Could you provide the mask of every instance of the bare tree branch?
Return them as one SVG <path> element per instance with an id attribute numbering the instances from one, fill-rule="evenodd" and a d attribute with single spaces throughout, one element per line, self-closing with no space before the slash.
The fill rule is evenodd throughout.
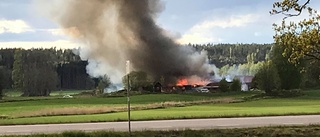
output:
<path id="1" fill-rule="evenodd" d="M 320 60 L 320 57 L 316 56 L 312 54 L 305 54 L 305 56 L 315 59 Z"/>
<path id="2" fill-rule="evenodd" d="M 298 7 L 300 8 L 296 9 L 293 7 L 288 7 L 288 10 L 279 10 L 281 11 L 273 10 L 269 13 L 273 15 L 276 14 L 281 14 L 285 15 L 284 19 L 288 18 L 289 17 L 297 16 L 301 15 L 302 12 L 310 2 L 312 0 L 308 0 L 302 5 Z M 293 9 L 299 13 L 296 14 L 288 13 L 289 10 L 293 8 Z M 298 2 L 300 0 L 296 1 Z"/>

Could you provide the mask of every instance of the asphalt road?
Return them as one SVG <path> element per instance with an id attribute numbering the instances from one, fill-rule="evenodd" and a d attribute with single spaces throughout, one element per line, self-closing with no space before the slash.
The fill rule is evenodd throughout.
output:
<path id="1" fill-rule="evenodd" d="M 231 128 L 254 127 L 268 126 L 289 125 L 301 125 L 320 124 L 320 115 L 308 115 L 304 116 L 285 116 L 263 117 L 258 117 L 236 118 L 227 118 L 205 119 L 199 119 L 177 120 L 171 120 L 149 121 L 132 121 L 131 123 L 133 131 L 142 130 L 170 130 L 193 129 L 200 129 L 223 128 Z M 110 130 L 115 131 L 128 131 L 128 122 L 105 122 L 103 123 L 87 123 L 65 124 L 54 124 L 32 125 L 26 125 L 4 126 L 0 126 L 0 135 L 21 134 L 49 133 L 58 132 L 79 130 L 82 131 Z"/>

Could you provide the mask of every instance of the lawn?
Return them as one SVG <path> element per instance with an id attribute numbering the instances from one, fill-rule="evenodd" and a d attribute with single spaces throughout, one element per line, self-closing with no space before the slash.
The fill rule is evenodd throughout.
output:
<path id="1" fill-rule="evenodd" d="M 64 95 L 73 95 L 78 94 L 82 92 L 86 91 L 88 90 L 57 90 L 59 91 L 54 91 L 50 93 L 50 96 L 53 97 L 60 97 Z M 22 92 L 15 90 L 9 89 L 5 89 L 4 91 L 6 96 L 9 97 L 17 97 L 19 98 L 22 94 Z"/>
<path id="2" fill-rule="evenodd" d="M 65 95 L 75 95 L 85 91 L 87 90 L 69 90 L 59 91 L 55 91 L 51 92 L 50 96 L 46 97 L 25 97 L 21 96 L 22 94 L 22 92 L 10 89 L 11 90 L 6 89 L 4 90 L 5 96 L 3 100 L 6 101 L 13 101 L 17 100 L 17 101 L 34 100 L 39 100 L 44 99 L 42 100 L 51 99 L 61 98 Z"/>
<path id="3" fill-rule="evenodd" d="M 0 115 L 5 115 L 10 117 L 14 117 L 21 114 L 26 113 L 47 109 L 64 108 L 91 108 L 96 107 L 94 108 L 107 107 L 127 107 L 127 97 L 111 97 L 113 98 L 92 97 L 70 98 L 68 99 L 52 97 L 45 97 L 31 98 L 31 100 L 27 100 L 29 99 L 24 97 L 22 98 L 26 100 L 21 100 L 17 99 L 12 101 L 0 103 Z M 250 96 L 256 93 L 235 93 L 205 94 L 159 94 L 139 95 L 131 97 L 131 102 L 133 106 L 146 105 L 155 103 L 168 102 L 178 102 L 203 100 L 218 99 L 216 98 L 231 97 L 237 98 L 239 97 Z M 18 98 L 22 97 L 15 97 Z"/>
<path id="4" fill-rule="evenodd" d="M 305 96 L 294 98 L 286 98 L 282 99 L 278 98 L 265 99 L 235 103 L 228 103 L 208 104 L 179 107 L 172 107 L 161 109 L 142 110 L 132 111 L 132 120 L 172 119 L 191 118 L 202 118 L 225 117 L 254 116 L 285 115 L 312 114 L 320 114 L 320 100 L 319 90 L 314 90 L 312 91 L 308 91 Z M 0 114 L 9 114 L 13 112 L 18 113 L 15 109 L 19 106 L 22 110 L 39 109 L 46 107 L 53 107 L 76 106 L 76 105 L 83 106 L 106 105 L 125 105 L 126 98 L 85 98 L 81 99 L 73 99 L 51 100 L 41 100 L 41 102 L 34 101 L 18 102 L 9 102 L 0 104 Z M 82 122 L 91 122 L 114 121 L 122 121 L 127 119 L 127 112 L 118 112 L 116 113 L 84 115 L 57 116 L 43 117 L 36 117 L 22 118 L 6 119 L 0 120 L 0 124 L 24 124 L 47 123 L 59 123 Z M 135 104 L 145 104 L 157 102 L 172 101 L 188 101 L 201 100 L 214 98 L 247 96 L 251 93 L 246 93 L 242 94 L 230 94 L 232 95 L 224 94 L 203 95 L 173 94 L 174 95 L 167 94 L 145 95 L 133 96 L 131 101 Z"/>

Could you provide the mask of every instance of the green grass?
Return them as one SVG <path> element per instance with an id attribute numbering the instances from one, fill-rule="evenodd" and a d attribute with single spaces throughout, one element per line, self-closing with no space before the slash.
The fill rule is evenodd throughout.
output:
<path id="1" fill-rule="evenodd" d="M 6 96 L 11 97 L 17 97 L 21 96 L 22 92 L 15 90 L 9 89 L 5 89 L 3 90 Z"/>
<path id="2" fill-rule="evenodd" d="M 181 107 L 173 107 L 162 109 L 142 110 L 132 111 L 132 120 L 144 120 L 167 119 L 201 118 L 226 117 L 257 116 L 284 115 L 315 114 L 320 114 L 320 90 L 314 90 L 312 91 L 308 91 L 305 96 L 293 98 L 277 98 L 265 99 L 235 103 L 230 103 L 210 104 Z M 6 115 L 14 113 L 23 113 L 23 111 L 27 111 L 51 107 L 83 106 L 95 106 L 104 105 L 102 106 L 111 105 L 126 105 L 126 98 L 121 97 L 119 98 L 90 98 L 68 99 L 59 99 L 35 101 L 13 102 L 0 103 L 0 115 Z M 40 117 L 22 118 L 6 119 L 0 120 L 0 124 L 25 124 L 48 123 L 95 122 L 110 121 L 123 121 L 127 119 L 127 112 L 119 112 L 117 113 L 82 115 L 60 116 Z M 232 97 L 238 97 L 252 95 L 252 93 L 245 93 L 239 94 L 204 94 L 200 95 L 178 94 L 165 94 L 147 95 L 133 96 L 131 100 L 133 104 L 147 104 L 156 102 L 175 101 L 188 101 L 201 100 L 213 98 Z"/>
<path id="3" fill-rule="evenodd" d="M 59 98 L 41 97 L 37 98 L 31 98 L 34 100 L 29 100 L 21 101 L 17 100 L 12 102 L 6 102 L 0 103 L 0 115 L 14 116 L 14 115 L 37 110 L 57 108 L 76 107 L 88 107 L 111 106 L 126 106 L 127 101 L 127 97 L 104 98 L 97 97 L 73 98 L 67 99 Z M 221 94 L 199 94 L 195 95 L 189 94 L 158 94 L 140 95 L 131 97 L 131 101 L 133 105 L 148 104 L 163 102 L 176 101 L 187 101 L 206 100 L 215 98 L 228 97 L 232 96 L 237 97 L 249 96 L 256 93 L 240 93 L 234 94 L 236 93 L 226 94 L 227 93 Z"/>
<path id="4" fill-rule="evenodd" d="M 65 95 L 75 95 L 85 91 L 87 90 L 70 90 L 58 91 L 54 91 L 50 93 L 50 96 L 46 97 L 25 97 L 21 96 L 22 94 L 22 92 L 20 91 L 9 89 L 11 90 L 6 89 L 5 91 L 4 89 L 5 96 L 2 101 L 12 102 L 15 101 L 20 101 L 37 100 L 43 100 L 54 99 L 61 98 Z"/>
<path id="5" fill-rule="evenodd" d="M 284 115 L 301 114 L 320 114 L 320 101 L 313 102 L 309 102 L 299 101 L 292 99 L 266 99 L 268 100 L 263 100 L 240 103 L 224 104 L 202 105 L 183 107 L 178 107 L 162 109 L 147 110 L 137 111 L 133 111 L 131 116 L 133 120 L 143 120 L 166 119 L 172 119 L 195 118 L 227 117 L 250 116 Z M 114 121 L 123 121 L 127 119 L 127 112 L 121 112 L 119 113 L 87 115 L 63 116 L 41 117 L 27 118 L 9 119 L 1 120 L 0 124 L 23 124 L 27 123 L 31 124 L 38 123 L 59 123 L 82 122 L 91 122 Z"/>
<path id="6" fill-rule="evenodd" d="M 87 90 L 62 90 L 60 91 L 54 91 L 50 93 L 51 98 L 52 97 L 56 96 L 71 95 L 79 94 L 80 93 L 85 91 Z M 11 98 L 13 97 L 22 99 L 21 98 L 22 92 L 20 91 L 10 89 L 6 89 L 5 91 L 4 89 L 5 94 L 7 97 L 11 97 Z M 27 97 L 23 98 L 22 96 L 23 99 L 29 98 Z"/>
<path id="7" fill-rule="evenodd" d="M 88 91 L 86 90 L 62 90 L 60 91 L 54 91 L 50 93 L 50 96 L 56 96 L 71 95 L 75 95 L 80 93 L 83 92 Z"/>

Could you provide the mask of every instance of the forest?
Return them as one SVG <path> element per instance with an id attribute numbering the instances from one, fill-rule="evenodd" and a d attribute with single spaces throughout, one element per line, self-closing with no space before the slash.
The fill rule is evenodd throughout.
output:
<path id="1" fill-rule="evenodd" d="M 107 76 L 96 78 L 90 77 L 86 72 L 87 61 L 83 60 L 77 55 L 75 54 L 74 49 L 60 49 L 53 48 L 49 49 L 0 49 L 0 66 L 2 78 L 1 81 L 1 89 L 14 89 L 22 91 L 24 96 L 45 96 L 49 95 L 51 91 L 56 90 L 79 89 L 95 89 L 105 82 L 107 86 L 111 84 L 105 81 L 109 80 Z M 274 53 L 276 52 L 271 52 L 273 44 L 205 44 L 201 45 L 197 44 L 187 44 L 197 51 L 207 50 L 209 63 L 217 66 L 220 70 L 214 74 L 225 75 L 232 69 L 237 68 L 242 68 L 244 72 L 249 71 L 244 75 L 255 75 L 264 62 L 273 58 L 281 58 Z M 299 77 L 304 78 L 301 83 L 302 86 L 308 88 L 316 87 L 319 82 L 319 72 L 317 68 L 312 65 L 305 65 L 299 69 Z M 278 74 L 286 73 L 286 70 L 285 71 Z"/>
<path id="2" fill-rule="evenodd" d="M 248 55 L 254 55 L 255 56 L 254 61 L 256 63 L 260 61 L 264 61 L 270 51 L 273 44 L 221 44 L 212 44 L 208 43 L 210 44 L 188 44 L 188 46 L 192 46 L 193 47 L 198 51 L 204 50 L 207 51 L 210 64 L 214 64 L 219 68 L 220 68 L 226 65 L 235 65 L 244 64 L 248 62 L 247 59 Z"/>

